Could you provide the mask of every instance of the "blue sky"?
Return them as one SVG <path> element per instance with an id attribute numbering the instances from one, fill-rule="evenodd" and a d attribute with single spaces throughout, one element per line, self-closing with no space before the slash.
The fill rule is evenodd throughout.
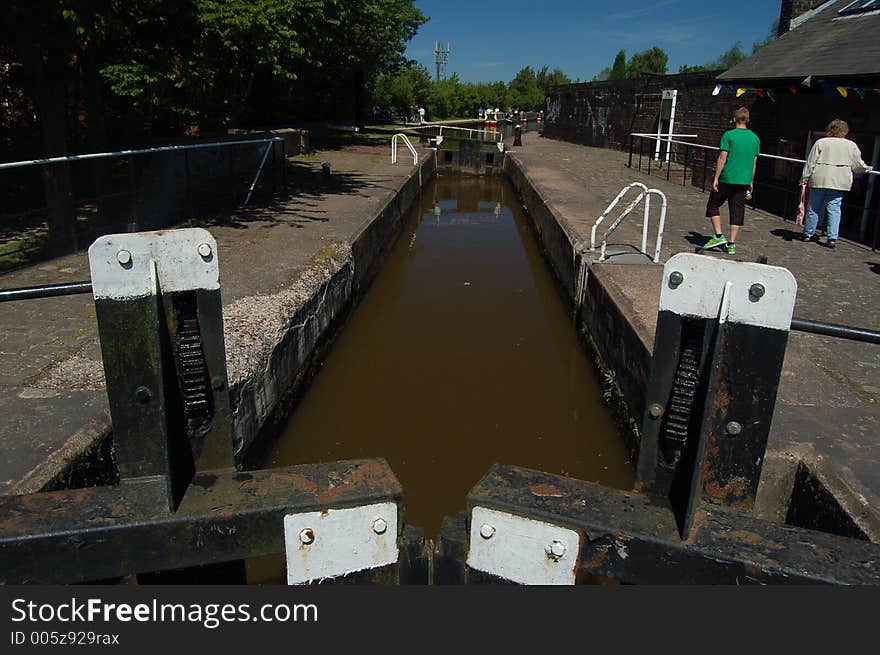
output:
<path id="1" fill-rule="evenodd" d="M 463 81 L 509 81 L 524 65 L 559 67 L 573 79 L 589 80 L 604 67 L 610 66 L 616 53 L 622 48 L 629 54 L 658 45 L 670 54 L 669 72 L 677 72 L 681 64 L 701 64 L 713 59 L 740 40 L 748 52 L 753 42 L 766 36 L 773 21 L 779 17 L 780 0 L 734 0 L 726 2 L 701 0 L 631 0 L 627 1 L 563 0 L 544 2 L 521 0 L 416 0 L 415 4 L 430 19 L 409 44 L 406 55 L 435 71 L 433 45 L 436 40 L 451 42 L 452 50 L 446 73 L 456 72 Z"/>

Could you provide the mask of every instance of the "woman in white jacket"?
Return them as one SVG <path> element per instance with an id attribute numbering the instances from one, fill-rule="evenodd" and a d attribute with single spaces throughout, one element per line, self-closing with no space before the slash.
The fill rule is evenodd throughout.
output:
<path id="1" fill-rule="evenodd" d="M 864 173 L 872 170 L 862 159 L 858 146 L 853 142 L 845 138 L 850 130 L 847 123 L 839 119 L 834 119 L 826 129 L 827 136 L 816 141 L 810 152 L 803 171 L 801 184 L 810 186 L 809 209 L 804 224 L 804 230 L 801 236 L 802 241 L 819 240 L 814 235 L 820 219 L 827 213 L 827 246 L 834 249 L 838 236 L 843 194 L 851 189 L 853 178 L 853 172 Z"/>

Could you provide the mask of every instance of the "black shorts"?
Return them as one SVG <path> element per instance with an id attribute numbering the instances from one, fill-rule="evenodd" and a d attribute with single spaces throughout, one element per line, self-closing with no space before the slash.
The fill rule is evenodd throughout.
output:
<path id="1" fill-rule="evenodd" d="M 709 218 L 720 215 L 720 209 L 726 201 L 728 203 L 730 214 L 730 225 L 742 226 L 744 224 L 746 197 L 749 185 L 735 185 L 719 182 L 719 190 L 711 192 L 707 205 L 706 214 Z"/>

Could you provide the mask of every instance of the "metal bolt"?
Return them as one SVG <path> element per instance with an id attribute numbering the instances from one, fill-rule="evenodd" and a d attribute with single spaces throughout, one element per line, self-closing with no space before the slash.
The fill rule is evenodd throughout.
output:
<path id="1" fill-rule="evenodd" d="M 651 418 L 656 419 L 663 415 L 664 410 L 663 406 L 657 403 L 654 403 L 649 406 L 649 414 Z"/>
<path id="2" fill-rule="evenodd" d="M 756 301 L 761 299 L 765 295 L 766 291 L 764 285 L 757 283 L 751 286 L 749 290 L 750 297 Z"/>
<path id="3" fill-rule="evenodd" d="M 130 263 L 132 258 L 130 252 L 126 250 L 119 250 L 116 256 L 118 262 L 122 265 L 126 265 Z"/>
<path id="4" fill-rule="evenodd" d="M 678 271 L 675 271 L 670 274 L 669 279 L 669 283 L 672 288 L 677 287 L 681 285 L 684 281 L 684 277 L 682 273 Z"/>
<path id="5" fill-rule="evenodd" d="M 489 539 L 493 537 L 495 533 L 495 528 L 488 524 L 483 524 L 480 528 L 480 533 L 481 537 L 485 539 Z"/>
<path id="6" fill-rule="evenodd" d="M 385 520 L 381 518 L 377 518 L 372 524 L 372 528 L 375 533 L 380 535 L 385 533 L 387 529 L 387 524 Z"/>
<path id="7" fill-rule="evenodd" d="M 146 404 L 150 401 L 152 397 L 152 393 L 148 387 L 142 386 L 136 389 L 134 394 L 137 401 L 142 404 Z"/>
<path id="8" fill-rule="evenodd" d="M 553 540 L 546 548 L 546 552 L 548 557 L 553 560 L 557 561 L 563 557 L 565 553 L 566 549 L 564 544 L 557 540 Z"/>
<path id="9" fill-rule="evenodd" d="M 203 243 L 198 246 L 198 252 L 201 257 L 206 258 L 210 257 L 212 253 L 212 249 L 210 245 L 206 243 Z"/>
<path id="10" fill-rule="evenodd" d="M 743 428 L 741 424 L 735 421 L 730 421 L 726 426 L 726 430 L 729 435 L 734 436 L 741 434 Z"/>
<path id="11" fill-rule="evenodd" d="M 300 540 L 303 544 L 308 545 L 314 542 L 315 538 L 314 531 L 310 528 L 305 528 L 300 531 L 299 536 Z"/>

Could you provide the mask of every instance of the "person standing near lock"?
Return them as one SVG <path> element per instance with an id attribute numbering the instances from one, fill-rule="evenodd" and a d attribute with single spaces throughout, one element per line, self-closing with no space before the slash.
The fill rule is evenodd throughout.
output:
<path id="1" fill-rule="evenodd" d="M 736 250 L 735 242 L 739 231 L 744 222 L 746 201 L 752 192 L 757 160 L 760 150 L 760 139 L 748 126 L 750 119 L 750 112 L 745 106 L 735 111 L 732 121 L 735 127 L 727 131 L 722 136 L 712 189 L 707 205 L 706 216 L 711 220 L 715 235 L 702 247 L 708 249 L 723 247 L 728 254 L 735 254 Z M 721 226 L 720 208 L 727 201 L 730 214 L 730 241 L 724 237 Z"/>
<path id="2" fill-rule="evenodd" d="M 826 136 L 816 141 L 809 154 L 803 170 L 801 181 L 802 186 L 809 186 L 809 205 L 804 222 L 804 229 L 800 239 L 804 241 L 818 241 L 815 231 L 821 219 L 827 214 L 827 248 L 835 248 L 839 233 L 842 200 L 844 193 L 850 191 L 853 183 L 853 173 L 865 173 L 873 170 L 862 159 L 860 150 L 854 142 L 845 138 L 849 132 L 848 124 L 844 120 L 834 119 L 826 128 Z"/>

